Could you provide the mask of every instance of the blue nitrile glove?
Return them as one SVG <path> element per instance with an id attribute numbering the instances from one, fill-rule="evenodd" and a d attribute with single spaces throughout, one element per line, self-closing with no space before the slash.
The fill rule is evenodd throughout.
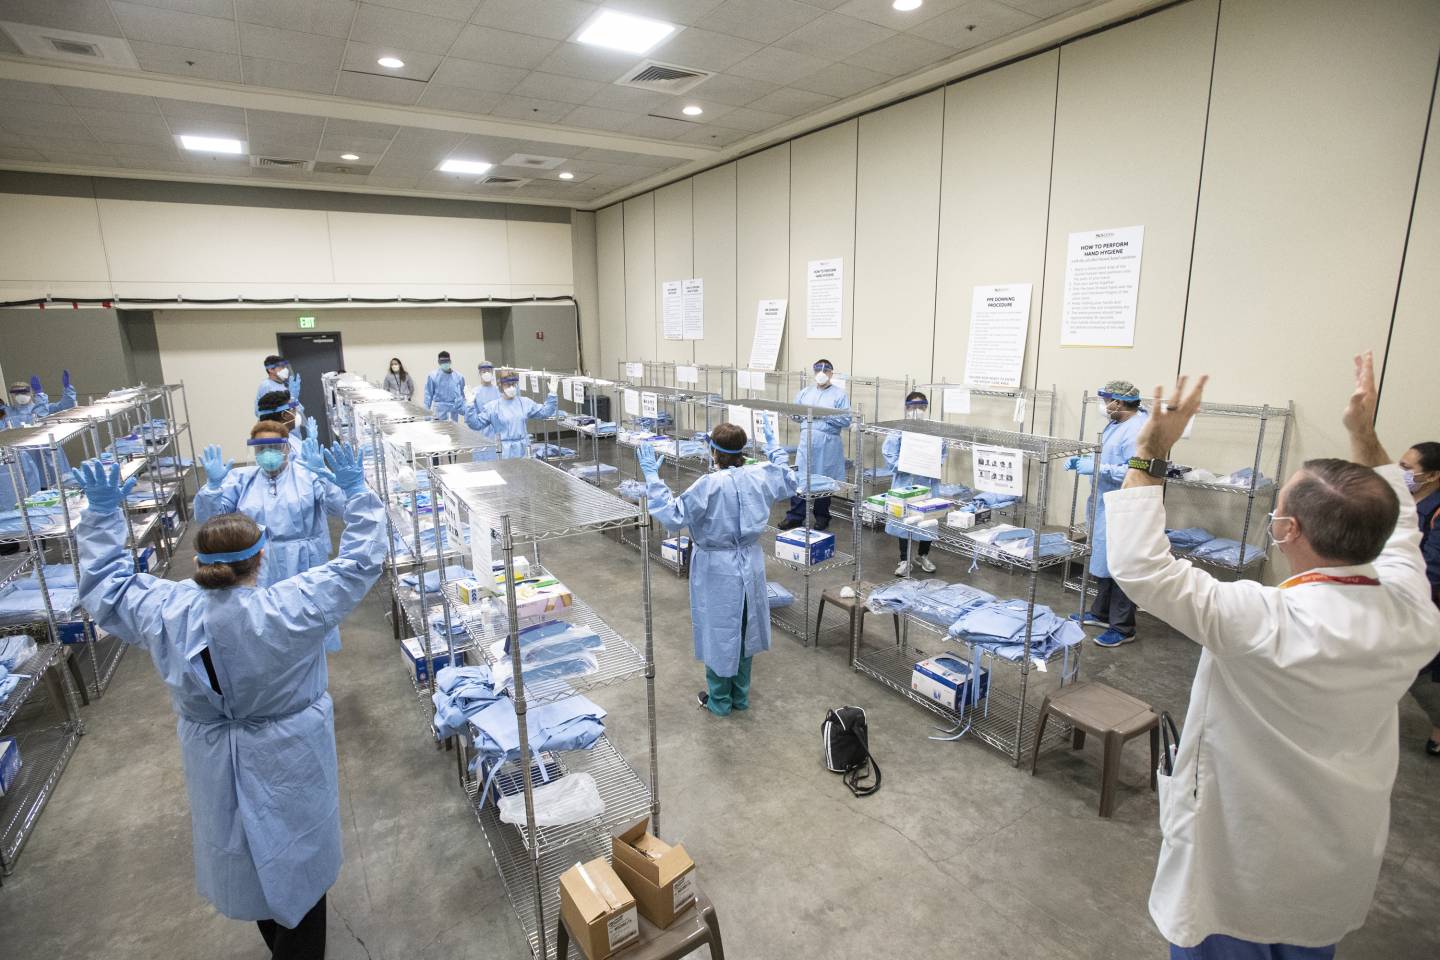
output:
<path id="1" fill-rule="evenodd" d="M 305 423 L 306 429 L 306 438 L 318 439 L 319 433 L 318 422 L 313 416 L 307 418 Z"/>
<path id="2" fill-rule="evenodd" d="M 313 435 L 302 442 L 301 461 L 304 466 L 313 473 L 323 476 L 328 476 L 329 472 L 317 438 Z"/>
<path id="3" fill-rule="evenodd" d="M 234 464 L 233 459 L 228 461 L 223 459 L 221 447 L 217 445 L 208 445 L 202 455 L 202 465 L 206 473 L 209 487 L 218 489 Z"/>
<path id="4" fill-rule="evenodd" d="M 765 448 L 768 452 L 777 446 L 776 440 L 771 422 L 768 417 L 762 417 L 762 426 Z"/>
<path id="5" fill-rule="evenodd" d="M 1076 458 L 1076 464 L 1074 468 L 1078 475 L 1089 476 L 1093 476 L 1095 472 L 1095 462 L 1093 456 L 1085 456 L 1087 457 Z"/>
<path id="6" fill-rule="evenodd" d="M 30 379 L 30 383 L 32 395 L 38 397 L 43 391 L 40 379 L 37 375 L 33 375 Z"/>
<path id="7" fill-rule="evenodd" d="M 652 444 L 648 443 L 641 443 L 636 450 L 636 456 L 643 475 L 647 481 L 654 479 L 658 480 L 660 467 L 663 462 L 663 456 L 656 452 Z"/>
<path id="8" fill-rule="evenodd" d="M 293 371 L 288 383 L 291 399 L 297 403 L 300 399 L 301 378 L 298 371 Z"/>
<path id="9" fill-rule="evenodd" d="M 71 375 L 67 368 L 66 370 L 62 370 L 62 388 L 67 391 L 71 389 L 72 385 Z"/>
<path id="10" fill-rule="evenodd" d="M 327 473 L 333 482 L 348 496 L 353 496 L 366 488 L 363 460 L 363 454 L 345 443 L 337 442 L 324 451 L 324 461 L 328 468 Z"/>
<path id="11" fill-rule="evenodd" d="M 77 391 L 73 385 L 70 373 L 68 370 L 62 370 L 62 394 L 63 398 L 73 404 L 78 402 Z"/>
<path id="12" fill-rule="evenodd" d="M 1067 471 L 1075 471 L 1080 458 L 1077 456 L 1071 456 L 1064 461 L 1063 468 Z"/>
<path id="13" fill-rule="evenodd" d="M 122 485 L 120 481 L 120 467 L 118 463 L 107 466 L 98 459 L 90 459 L 71 471 L 71 479 L 83 489 L 91 509 L 101 512 L 111 512 L 118 508 L 136 485 L 136 479 L 132 477 Z"/>

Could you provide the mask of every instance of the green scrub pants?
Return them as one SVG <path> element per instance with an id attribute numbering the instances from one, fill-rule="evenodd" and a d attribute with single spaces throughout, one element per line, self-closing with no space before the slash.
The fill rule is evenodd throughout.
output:
<path id="1" fill-rule="evenodd" d="M 707 666 L 705 670 L 708 694 L 707 709 L 717 716 L 728 716 L 732 710 L 747 710 L 749 705 L 748 701 L 753 657 L 743 655 L 739 661 L 737 673 L 732 677 L 721 677 Z M 742 609 L 740 648 L 743 654 L 748 616 L 748 601 Z"/>

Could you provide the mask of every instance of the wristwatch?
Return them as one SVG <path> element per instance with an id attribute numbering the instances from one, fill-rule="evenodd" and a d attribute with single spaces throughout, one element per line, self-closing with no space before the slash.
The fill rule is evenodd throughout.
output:
<path id="1" fill-rule="evenodd" d="M 1128 462 L 1128 468 L 1141 471 L 1152 477 L 1163 479 L 1168 475 L 1169 461 L 1163 458 L 1145 459 L 1133 457 Z"/>

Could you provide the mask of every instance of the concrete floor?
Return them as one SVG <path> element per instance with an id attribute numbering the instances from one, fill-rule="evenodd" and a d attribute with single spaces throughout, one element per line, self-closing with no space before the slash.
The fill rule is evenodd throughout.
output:
<path id="1" fill-rule="evenodd" d="M 722 721 L 694 707 L 702 671 L 692 658 L 686 582 L 656 566 L 654 597 L 663 833 L 686 845 L 717 908 L 731 958 L 935 957 L 947 953 L 989 958 L 1150 959 L 1167 955 L 1145 907 L 1160 840 L 1143 739 L 1128 748 L 1116 816 L 1098 820 L 1099 747 L 1046 753 L 1035 778 L 978 741 L 929 742 L 932 715 L 848 669 L 843 647 L 832 641 L 810 650 L 777 630 L 774 650 L 756 661 L 752 710 Z M 146 656 L 131 650 L 105 698 L 84 710 L 89 731 L 0 899 L 0 954 L 18 960 L 59 958 L 257 960 L 267 955 L 254 926 L 222 918 L 194 892 L 187 804 L 169 701 Z M 453 756 L 434 750 L 390 632 L 383 582 L 343 627 L 344 650 L 331 658 L 331 692 L 335 699 L 346 861 L 330 897 L 329 955 L 337 960 L 414 960 L 521 957 L 529 954 L 481 833 L 456 782 Z M 1440 886 L 1440 763 L 1422 753 L 1426 722 L 1408 697 L 1402 705 L 1401 761 L 1385 868 L 1368 924 L 1341 944 L 1341 958 L 1434 958 Z M 1151 619 L 1142 618 L 1142 641 L 1112 652 L 1086 644 L 1082 674 L 1119 687 L 1183 717 L 1198 648 Z M 547 545 L 544 560 L 626 637 L 640 637 L 639 553 L 599 534 Z M 885 786 L 874 798 L 856 800 L 819 763 L 819 726 L 827 707 L 844 703 L 866 707 Z M 609 731 L 639 769 L 645 766 L 643 680 L 592 694 L 610 712 Z M 1023 581 L 937 552 L 941 578 L 965 578 L 1004 596 L 1018 593 Z M 895 561 L 893 541 L 868 534 L 867 577 L 887 576 Z M 870 617 L 869 642 L 890 643 L 888 618 Z M 1042 584 L 1042 599 L 1073 610 L 1052 579 Z"/>

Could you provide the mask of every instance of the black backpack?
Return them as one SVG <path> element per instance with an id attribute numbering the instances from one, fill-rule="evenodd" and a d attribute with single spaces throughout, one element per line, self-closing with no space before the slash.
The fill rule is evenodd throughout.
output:
<path id="1" fill-rule="evenodd" d="M 856 706 L 843 706 L 828 710 L 822 726 L 822 740 L 823 760 L 826 768 L 832 772 L 843 774 L 845 784 L 855 797 L 864 797 L 876 793 L 881 787 L 881 770 L 868 749 L 868 728 L 865 711 Z M 863 783 L 873 772 L 873 783 Z"/>

